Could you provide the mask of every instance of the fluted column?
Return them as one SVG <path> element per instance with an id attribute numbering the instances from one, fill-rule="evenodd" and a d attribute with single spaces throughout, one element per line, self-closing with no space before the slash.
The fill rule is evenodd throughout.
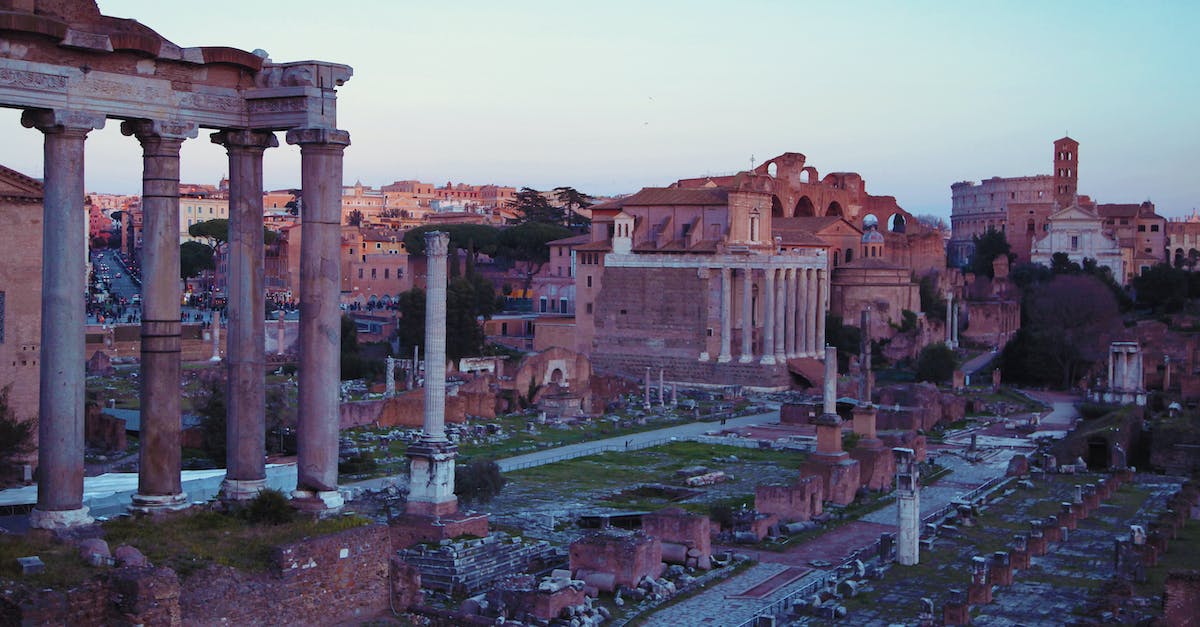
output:
<path id="1" fill-rule="evenodd" d="M 828 284 L 827 286 L 828 275 L 827 271 L 818 269 L 816 272 L 816 304 L 817 308 L 814 322 L 816 326 L 816 345 L 819 347 L 824 347 L 826 343 L 826 336 L 825 319 L 828 308 Z"/>
<path id="2" fill-rule="evenodd" d="M 725 363 L 731 361 L 731 338 L 732 326 L 731 322 L 732 312 L 732 268 L 724 267 L 720 269 L 721 275 L 721 341 L 718 362 Z"/>
<path id="3" fill-rule="evenodd" d="M 239 130 L 212 133 L 211 142 L 225 146 L 229 158 L 230 194 L 228 268 L 228 307 L 229 315 L 226 364 L 228 379 L 227 412 L 227 471 L 220 493 L 224 500 L 242 500 L 252 498 L 265 487 L 265 332 L 263 210 L 263 154 L 267 148 L 279 146 L 274 133 Z M 220 325 L 218 315 L 215 319 L 214 330 Z"/>
<path id="4" fill-rule="evenodd" d="M 122 134 L 135 136 L 143 148 L 143 182 L 142 207 L 144 219 L 142 258 L 141 408 L 139 487 L 132 499 L 135 509 L 183 508 L 188 504 L 181 486 L 181 360 L 179 205 L 180 149 L 184 140 L 197 135 L 197 127 L 192 123 L 138 120 L 121 123 Z"/>
<path id="5" fill-rule="evenodd" d="M 775 269 L 767 267 L 764 271 L 763 330 L 763 345 L 760 363 L 765 364 L 775 364 L 775 351 L 774 347 L 775 341 L 776 300 L 775 287 Z"/>
<path id="6" fill-rule="evenodd" d="M 337 487 L 341 323 L 340 298 L 340 252 L 342 163 L 344 149 L 349 143 L 349 135 L 345 131 L 315 128 L 290 130 L 287 135 L 287 143 L 300 145 L 303 207 L 301 216 L 300 359 L 298 410 L 298 479 L 294 499 L 299 507 L 310 509 L 337 509 L 344 504 Z"/>
<path id="7" fill-rule="evenodd" d="M 750 363 L 753 359 L 753 301 L 752 297 L 753 283 L 753 271 L 747 268 L 741 271 L 743 275 L 742 310 L 742 348 L 739 363 Z"/>
<path id="8" fill-rule="evenodd" d="M 30 110 L 22 114 L 22 124 L 29 129 L 35 127 L 44 134 L 44 193 L 42 240 L 41 349 L 38 435 L 39 475 L 36 507 L 30 513 L 30 525 L 37 528 L 56 529 L 88 524 L 93 521 L 83 503 L 84 439 L 86 247 L 85 225 L 84 146 L 88 132 L 103 127 L 105 121 L 102 115 L 73 111 Z"/>

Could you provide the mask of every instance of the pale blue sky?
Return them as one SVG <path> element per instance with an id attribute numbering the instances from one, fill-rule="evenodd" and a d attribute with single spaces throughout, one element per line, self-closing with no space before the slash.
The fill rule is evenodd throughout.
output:
<path id="1" fill-rule="evenodd" d="M 104 14 L 138 19 L 177 44 L 264 48 L 277 62 L 315 58 L 352 65 L 356 74 L 339 93 L 340 126 L 352 133 L 345 163 L 345 181 L 377 185 L 408 178 L 549 188 L 566 184 L 594 194 L 629 192 L 691 176 L 736 171 L 785 151 L 803 152 L 820 172 L 857 170 L 874 194 L 893 194 L 910 212 L 948 214 L 951 182 L 1051 172 L 1051 142 L 1067 132 L 1081 143 L 1080 190 L 1103 202 L 1154 201 L 1163 215 L 1180 215 L 1200 205 L 1200 82 L 1197 2 L 633 2 L 447 2 L 210 0 L 202 4 L 151 0 L 100 0 Z M 139 148 L 111 122 L 89 140 L 88 190 L 136 193 L 140 184 Z M 40 176 L 40 135 L 19 127 L 15 111 L 0 111 L 3 163 Z M 223 150 L 207 141 L 207 132 L 184 145 L 183 177 L 190 182 L 215 182 L 225 171 Z M 299 186 L 298 150 L 283 146 L 267 152 L 267 187 Z"/>

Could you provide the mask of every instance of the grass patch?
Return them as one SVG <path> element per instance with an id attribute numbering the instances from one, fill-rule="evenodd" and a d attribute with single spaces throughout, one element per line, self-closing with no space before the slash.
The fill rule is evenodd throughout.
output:
<path id="1" fill-rule="evenodd" d="M 112 548 L 126 543 L 137 548 L 155 565 L 172 567 L 183 579 L 212 563 L 252 572 L 265 572 L 271 567 L 273 549 L 277 546 L 310 537 L 326 535 L 370 524 L 370 519 L 357 516 L 345 516 L 321 520 L 299 520 L 284 524 L 252 524 L 234 515 L 210 511 L 202 511 L 159 519 L 147 517 L 122 518 L 104 523 L 105 538 Z"/>
<path id="2" fill-rule="evenodd" d="M 58 542 L 49 533 L 33 531 L 25 535 L 0 535 L 0 578 L 10 580 L 27 582 L 40 588 L 65 589 L 81 584 L 100 570 L 85 563 L 74 546 Z M 45 573 L 27 576 L 22 575 L 20 566 L 16 562 L 18 557 L 38 556 L 45 565 Z"/>

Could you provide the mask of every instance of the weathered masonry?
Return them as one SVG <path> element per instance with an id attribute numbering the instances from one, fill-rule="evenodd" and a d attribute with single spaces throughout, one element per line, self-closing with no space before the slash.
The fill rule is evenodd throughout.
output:
<path id="1" fill-rule="evenodd" d="M 69 527 L 91 521 L 82 502 L 84 465 L 84 143 L 89 133 L 113 119 L 142 145 L 145 236 L 143 267 L 142 392 L 143 432 L 137 509 L 173 508 L 187 504 L 180 482 L 180 310 L 178 245 L 180 146 L 203 128 L 214 129 L 210 139 L 228 150 L 231 195 L 230 242 L 228 469 L 222 496 L 233 500 L 251 497 L 264 486 L 264 331 L 262 211 L 262 156 L 278 143 L 273 133 L 285 130 L 287 143 L 300 145 L 303 206 L 301 266 L 301 338 L 298 503 L 319 509 L 341 507 L 337 484 L 337 438 L 340 323 L 338 265 L 342 155 L 350 136 L 336 126 L 336 89 L 352 76 L 351 67 L 318 61 L 274 64 L 261 50 L 253 53 L 226 47 L 180 48 L 137 21 L 102 16 L 94 0 L 0 0 L 0 106 L 23 110 L 22 124 L 45 134 L 44 253 L 39 412 L 39 492 L 30 524 L 45 528 Z"/>

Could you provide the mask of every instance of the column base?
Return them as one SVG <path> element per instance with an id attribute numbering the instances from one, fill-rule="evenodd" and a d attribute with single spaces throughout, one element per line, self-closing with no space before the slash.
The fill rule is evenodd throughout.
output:
<path id="1" fill-rule="evenodd" d="M 717 361 L 719 363 L 727 363 L 733 360 L 731 354 L 722 354 L 718 356 Z"/>
<path id="2" fill-rule="evenodd" d="M 29 518 L 30 527 L 42 529 L 55 530 L 68 529 L 92 524 L 94 520 L 89 514 L 89 507 L 82 505 L 79 509 L 67 510 L 40 510 L 35 508 L 30 511 Z"/>
<path id="3" fill-rule="evenodd" d="M 710 354 L 706 351 L 700 353 L 698 360 L 702 362 L 707 362 L 711 360 Z"/>
<path id="4" fill-rule="evenodd" d="M 266 479 L 250 480 L 236 480 L 226 478 L 222 483 L 219 493 L 220 500 L 227 502 L 247 501 L 256 498 L 261 491 L 266 488 Z"/>
<path id="5" fill-rule="evenodd" d="M 149 513 L 167 511 L 175 511 L 186 509 L 190 505 L 187 499 L 186 493 L 181 492 L 173 495 L 153 495 L 133 494 L 132 499 L 131 511 L 142 513 Z"/>
<path id="6" fill-rule="evenodd" d="M 743 355 L 738 358 L 739 363 L 751 363 L 754 359 L 752 355 Z"/>
<path id="7" fill-rule="evenodd" d="M 218 362 L 223 361 L 221 357 L 217 355 L 215 355 L 211 357 L 209 361 L 212 362 Z"/>
<path id="8" fill-rule="evenodd" d="M 774 365 L 776 362 L 774 355 L 764 355 L 759 362 L 760 364 L 767 365 Z"/>
<path id="9" fill-rule="evenodd" d="M 340 492 L 335 490 L 325 491 L 318 491 L 297 489 L 291 493 L 293 507 L 301 511 L 317 513 L 333 513 L 340 510 L 344 506 L 345 501 Z"/>

